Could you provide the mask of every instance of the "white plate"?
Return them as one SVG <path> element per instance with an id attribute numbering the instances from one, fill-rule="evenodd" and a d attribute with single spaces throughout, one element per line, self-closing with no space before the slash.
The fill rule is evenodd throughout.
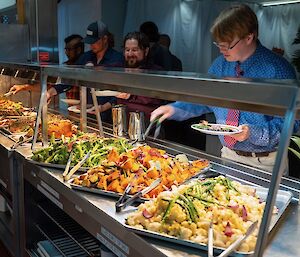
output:
<path id="1" fill-rule="evenodd" d="M 73 105 L 73 106 L 68 107 L 68 111 L 75 112 L 73 113 L 78 113 L 79 115 L 80 111 L 80 108 L 79 110 L 77 105 Z M 93 113 L 94 111 L 94 107 L 90 107 L 92 108 L 87 109 L 87 113 Z"/>
<path id="2" fill-rule="evenodd" d="M 192 128 L 203 133 L 211 135 L 231 135 L 236 134 L 242 132 L 242 130 L 235 126 L 233 126 L 222 124 L 213 124 L 209 123 L 207 124 L 208 126 L 217 127 L 230 129 L 233 130 L 229 132 L 227 131 L 223 131 L 213 130 L 203 129 L 197 126 L 201 125 L 199 124 L 195 124 L 191 125 L 191 129 Z"/>
<path id="3" fill-rule="evenodd" d="M 121 92 L 109 90 L 98 90 L 100 91 L 96 91 L 96 96 L 116 96 L 120 94 Z"/>
<path id="4" fill-rule="evenodd" d="M 74 99 L 60 99 L 61 101 L 67 103 L 69 105 L 76 105 L 80 104 L 80 100 Z"/>

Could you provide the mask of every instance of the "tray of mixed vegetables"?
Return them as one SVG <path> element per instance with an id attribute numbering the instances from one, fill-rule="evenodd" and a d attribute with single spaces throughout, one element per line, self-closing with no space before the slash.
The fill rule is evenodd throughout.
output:
<path id="1" fill-rule="evenodd" d="M 52 138 L 48 147 L 44 148 L 38 150 L 33 152 L 33 156 L 29 157 L 29 161 L 36 164 L 47 167 L 55 168 L 64 169 L 68 161 L 70 155 L 72 152 L 71 167 L 72 167 L 82 160 L 85 155 L 90 151 L 90 156 L 85 162 L 80 170 L 86 170 L 91 167 L 95 167 L 101 164 L 102 161 L 105 160 L 110 150 L 114 149 L 116 152 L 121 153 L 125 152 L 132 148 L 132 146 L 127 139 L 121 138 L 103 138 L 93 133 L 80 133 L 71 137 L 66 137 L 62 136 L 61 140 L 55 140 Z"/>
<path id="2" fill-rule="evenodd" d="M 192 177 L 197 176 L 210 168 L 209 161 L 204 159 L 189 161 L 185 155 L 171 156 L 167 154 L 165 150 L 154 148 L 147 145 L 142 145 L 123 152 L 118 151 L 115 149 L 110 150 L 105 160 L 102 161 L 101 165 L 91 169 L 85 173 L 74 177 L 69 181 L 74 189 L 76 189 L 105 195 L 118 196 L 123 193 L 129 183 L 132 185 L 129 194 L 130 196 L 148 187 L 154 181 L 160 177 L 161 181 L 158 186 L 153 189 L 143 197 L 147 199 L 155 197 L 162 191 L 171 189 L 172 185 L 180 185 Z"/>

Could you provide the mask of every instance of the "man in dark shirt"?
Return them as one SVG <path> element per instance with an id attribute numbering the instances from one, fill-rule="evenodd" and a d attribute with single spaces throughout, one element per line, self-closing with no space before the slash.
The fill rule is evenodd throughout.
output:
<path id="1" fill-rule="evenodd" d="M 170 37 L 166 34 L 160 34 L 159 40 L 159 44 L 166 47 L 169 51 L 172 57 L 172 71 L 182 71 L 182 64 L 181 60 L 171 53 L 169 49 L 170 47 L 171 41 Z"/>
<path id="2" fill-rule="evenodd" d="M 159 37 L 159 35 L 158 28 L 154 22 L 148 21 L 143 23 L 140 27 L 140 32 L 141 32 L 148 36 L 150 43 L 150 48 L 148 56 L 150 64 L 151 63 L 157 65 L 161 67 L 165 70 L 168 71 L 172 70 L 172 57 L 170 53 L 166 47 L 162 46 L 158 43 Z"/>
<path id="3" fill-rule="evenodd" d="M 91 50 L 83 54 L 76 63 L 76 65 L 98 66 L 113 67 L 123 67 L 124 60 L 123 55 L 112 48 L 110 46 L 109 36 L 110 34 L 106 25 L 101 21 L 96 21 L 92 23 L 87 27 L 86 37 L 83 40 L 84 43 L 90 44 Z M 116 101 L 115 97 L 97 97 L 98 101 L 100 105 L 101 116 L 103 121 L 107 122 L 111 122 L 111 107 Z M 54 95 L 64 92 L 68 91 L 71 87 L 69 85 L 59 84 L 53 88 L 48 91 L 47 97 L 49 98 Z M 92 98 L 89 89 L 87 102 L 92 104 Z"/>

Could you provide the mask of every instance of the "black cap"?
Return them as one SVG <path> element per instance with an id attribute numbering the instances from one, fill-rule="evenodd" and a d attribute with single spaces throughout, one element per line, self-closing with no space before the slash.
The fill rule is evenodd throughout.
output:
<path id="1" fill-rule="evenodd" d="M 108 34 L 108 29 L 106 25 L 101 21 L 96 21 L 92 23 L 87 27 L 86 36 L 83 40 L 83 42 L 89 44 L 93 44 L 103 37 L 103 36 Z"/>

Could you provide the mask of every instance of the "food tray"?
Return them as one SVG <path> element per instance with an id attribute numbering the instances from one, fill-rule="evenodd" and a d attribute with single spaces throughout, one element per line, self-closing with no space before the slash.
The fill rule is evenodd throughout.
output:
<path id="1" fill-rule="evenodd" d="M 93 193 L 101 195 L 110 196 L 117 198 L 118 198 L 123 194 L 117 192 L 104 190 L 96 188 L 91 188 L 75 184 L 72 183 L 73 179 L 79 176 L 73 176 L 68 182 L 71 186 L 74 189 L 91 193 Z M 208 165 L 208 166 L 199 171 L 199 172 L 190 178 L 189 178 L 181 184 L 187 183 L 185 182 L 188 181 L 189 181 L 193 179 L 193 178 L 195 179 L 203 173 L 207 171 L 211 168 L 211 165 Z M 214 172 L 216 173 L 215 176 L 218 176 L 222 174 L 216 172 Z M 150 198 L 141 198 L 144 200 L 150 200 Z M 86 174 L 88 173 L 84 173 L 80 175 L 81 176 Z M 130 196 L 129 194 L 128 196 Z"/>
<path id="2" fill-rule="evenodd" d="M 126 217 L 120 222 L 130 230 L 138 234 L 142 235 L 147 236 L 169 242 L 182 245 L 208 251 L 208 248 L 206 244 L 196 243 L 192 241 L 188 240 L 179 239 L 179 238 L 154 232 L 148 230 L 140 229 L 135 228 L 130 226 L 125 223 Z M 278 190 L 277 196 L 276 198 L 275 205 L 278 209 L 278 214 L 273 214 L 269 229 L 270 232 L 273 229 L 280 218 L 288 206 L 292 198 L 292 193 L 288 191 Z M 259 187 L 260 188 L 256 188 L 256 193 L 261 199 L 265 201 L 268 193 L 268 189 Z M 250 256 L 255 252 L 233 252 L 230 256 Z M 219 254 L 226 249 L 219 247 L 214 247 L 214 251 Z M 125 215 L 129 215 L 128 213 Z"/>

